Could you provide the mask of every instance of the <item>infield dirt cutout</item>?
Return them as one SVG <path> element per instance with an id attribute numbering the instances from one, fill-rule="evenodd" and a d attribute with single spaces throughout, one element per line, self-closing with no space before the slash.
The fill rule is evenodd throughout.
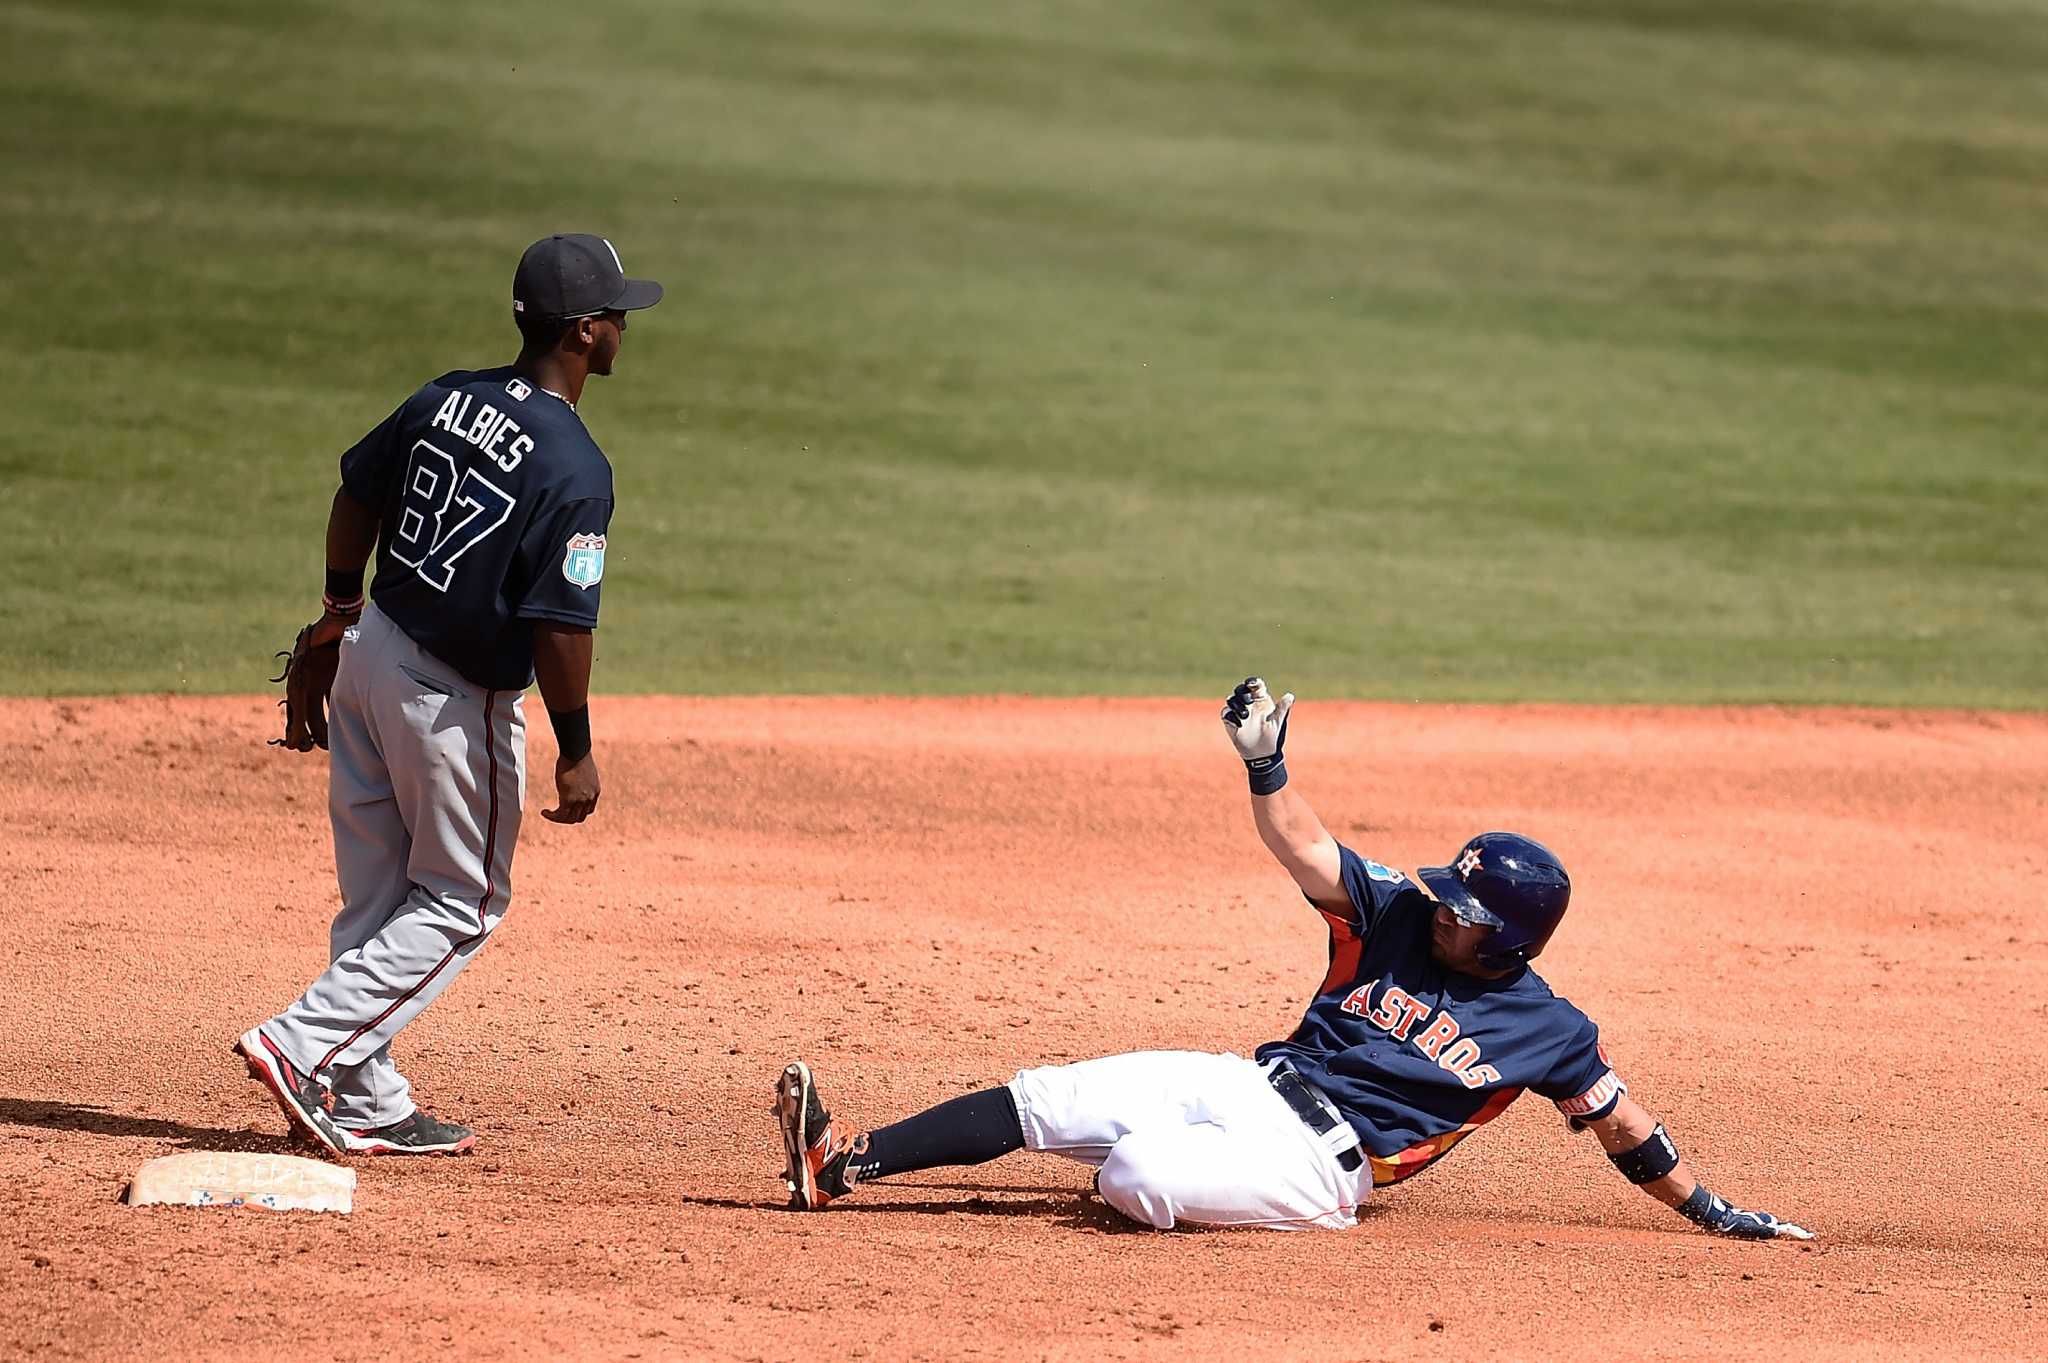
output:
<path id="1" fill-rule="evenodd" d="M 2048 987 L 2048 717 L 1921 712 L 1431 707 L 1326 703 L 1306 698 L 1292 721 L 1289 769 L 1340 839 L 1397 866 L 1438 863 L 1474 831 L 1507 825 L 1548 841 L 1574 874 L 1575 903 L 1540 969 L 1600 1023 L 1615 1065 L 1717 1190 L 1820 1231 L 1811 1247 L 1710 1240 L 1634 1191 L 1540 1099 L 1526 1098 L 1437 1167 L 1382 1196 L 1350 1233 L 1143 1232 L 1092 1199 L 1081 1167 L 1040 1155 L 877 1183 L 818 1217 L 785 1212 L 770 1087 L 785 1059 L 809 1058 L 834 1108 L 876 1123 L 1036 1064 L 1146 1047 L 1244 1050 L 1292 1028 L 1324 965 L 1324 928 L 1256 842 L 1240 771 L 1207 701 L 601 699 L 595 708 L 604 802 L 581 829 L 546 824 L 553 756 L 539 722 L 511 910 L 493 942 L 397 1048 L 427 1105 L 482 1132 L 475 1158 L 365 1161 L 349 1219 L 120 1207 L 120 1182 L 145 1158 L 187 1149 L 288 1150 L 280 1116 L 227 1050 L 239 1030 L 287 1003 L 322 963 L 334 893 L 322 758 L 264 748 L 277 714 L 264 698 L 0 702 L 0 909 L 7 987 L 0 994 L 0 1357 L 1182 1358 L 1614 1357 L 2012 1357 L 2048 1354 Z"/>

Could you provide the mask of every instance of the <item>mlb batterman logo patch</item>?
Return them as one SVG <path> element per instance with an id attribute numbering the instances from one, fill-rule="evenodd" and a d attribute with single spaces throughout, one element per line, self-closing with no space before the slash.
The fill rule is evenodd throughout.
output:
<path id="1" fill-rule="evenodd" d="M 566 580 L 578 587 L 586 590 L 598 584 L 602 580 L 607 540 L 604 534 L 576 534 L 568 540 L 562 571 Z"/>

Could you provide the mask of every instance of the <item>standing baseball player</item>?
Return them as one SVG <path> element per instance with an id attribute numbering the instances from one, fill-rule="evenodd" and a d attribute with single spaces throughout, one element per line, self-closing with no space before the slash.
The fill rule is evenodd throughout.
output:
<path id="1" fill-rule="evenodd" d="M 1125 1217 L 1162 1230 L 1180 1223 L 1290 1229 L 1350 1227 L 1372 1190 L 1418 1174 L 1530 1089 L 1553 1101 L 1574 1130 L 1591 1130 L 1623 1176 L 1706 1230 L 1743 1238 L 1812 1238 L 1808 1231 L 1767 1214 L 1737 1209 L 1700 1184 L 1661 1125 L 1631 1097 L 1608 1063 L 1594 1024 L 1529 968 L 1566 912 L 1570 883 L 1558 860 L 1540 844 L 1514 833 L 1488 832 L 1468 841 L 1451 864 L 1408 876 L 1340 846 L 1287 778 L 1282 752 L 1293 695 L 1273 700 L 1254 677 L 1231 693 L 1221 719 L 1250 776 L 1253 819 L 1262 841 L 1330 926 L 1329 967 L 1293 1036 L 1261 1047 L 1253 1058 L 1190 1052 L 1142 1052 L 1019 1072 L 1009 1084 L 960 1097 L 893 1125 L 861 1133 L 830 1118 L 803 1061 L 787 1066 L 775 1090 L 794 1208 L 818 1210 L 872 1179 L 935 1166 L 977 1164 L 1020 1149 L 1057 1153 L 1096 1166 L 1099 1194 Z"/>
<path id="2" fill-rule="evenodd" d="M 512 308 L 523 346 L 511 366 L 448 373 L 424 385 L 344 455 L 326 534 L 324 615 L 302 631 L 286 665 L 286 748 L 330 750 L 330 806 L 342 907 L 331 928 L 331 966 L 286 1010 L 242 1034 L 235 1047 L 296 1128 L 335 1153 L 463 1154 L 475 1147 L 474 1132 L 419 1110 L 390 1053 L 393 1038 L 452 982 L 505 913 L 525 783 L 523 690 L 537 678 L 559 745 L 553 822 L 581 823 L 597 805 L 601 783 L 592 752 L 588 689 L 613 494 L 612 469 L 576 412 L 588 376 L 612 374 L 630 311 L 653 306 L 663 295 L 658 283 L 628 278 L 606 238 L 554 234 L 527 248 L 514 275 Z M 361 581 L 373 545 L 378 559 L 366 606 Z"/>

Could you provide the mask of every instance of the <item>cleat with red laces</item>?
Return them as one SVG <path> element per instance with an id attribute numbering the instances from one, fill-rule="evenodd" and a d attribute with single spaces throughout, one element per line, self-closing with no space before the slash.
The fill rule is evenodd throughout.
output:
<path id="1" fill-rule="evenodd" d="M 252 1028 L 238 1039 L 232 1050 L 243 1058 L 251 1078 L 265 1085 L 291 1125 L 295 1135 L 307 1138 L 335 1155 L 347 1150 L 347 1138 L 331 1118 L 332 1094 L 315 1078 L 298 1070 L 288 1057 L 258 1029 Z"/>
<path id="2" fill-rule="evenodd" d="M 835 1123 L 819 1098 L 811 1071 L 801 1060 L 787 1066 L 777 1082 L 775 1109 L 784 1142 L 787 1162 L 784 1178 L 791 1194 L 790 1207 L 794 1210 L 817 1211 L 850 1191 L 855 1181 L 849 1168 L 851 1157 L 867 1150 L 866 1133 L 847 1133 L 840 1124 Z"/>

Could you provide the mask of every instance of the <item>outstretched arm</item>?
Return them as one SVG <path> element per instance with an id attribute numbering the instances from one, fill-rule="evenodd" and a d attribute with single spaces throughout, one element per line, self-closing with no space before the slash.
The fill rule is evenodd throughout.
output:
<path id="1" fill-rule="evenodd" d="M 1289 785 L 1282 752 L 1294 695 L 1285 693 L 1277 702 L 1271 698 L 1262 679 L 1254 677 L 1239 685 L 1228 699 L 1221 715 L 1225 728 L 1249 773 L 1254 824 L 1264 845 L 1295 881 L 1307 898 L 1320 907 L 1342 908 L 1349 905 L 1341 880 L 1340 848 L 1307 801 Z"/>
<path id="2" fill-rule="evenodd" d="M 1624 1094 L 1607 1115 L 1585 1122 L 1619 1170 L 1647 1193 L 1709 1231 L 1743 1239 L 1813 1239 L 1812 1232 L 1767 1213 L 1746 1211 L 1732 1206 L 1698 1181 L 1662 1126 L 1642 1106 Z"/>

